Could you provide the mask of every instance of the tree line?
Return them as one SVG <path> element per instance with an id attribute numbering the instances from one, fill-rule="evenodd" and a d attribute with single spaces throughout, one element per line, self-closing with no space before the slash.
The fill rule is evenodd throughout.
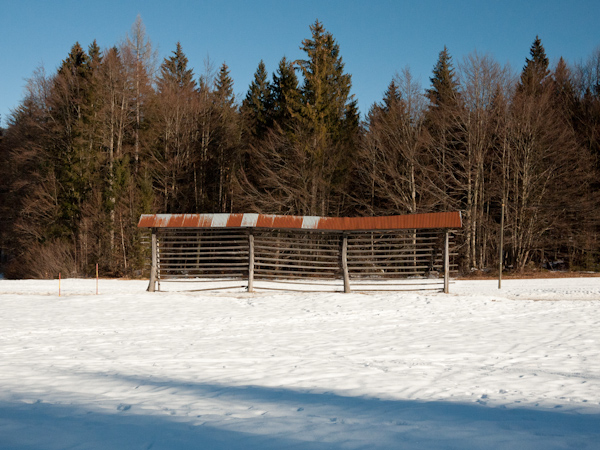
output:
<path id="1" fill-rule="evenodd" d="M 38 69 L 27 82 L 25 99 L 9 116 L 6 129 L 0 129 L 0 242 L 2 270 L 9 277 L 51 277 L 59 272 L 70 275 L 92 275 L 97 262 L 104 274 L 138 276 L 149 256 L 136 224 L 141 213 L 192 213 L 245 212 L 330 216 L 385 215 L 461 210 L 465 227 L 457 233 L 460 270 L 486 270 L 498 264 L 501 208 L 505 208 L 505 265 L 515 270 L 560 261 L 572 268 L 598 270 L 600 218 L 598 206 L 600 138 L 600 47 L 585 61 L 570 67 L 562 58 L 551 68 L 541 40 L 536 37 L 519 75 L 487 55 L 474 52 L 455 64 L 447 47 L 440 52 L 427 89 L 423 89 L 406 68 L 393 77 L 381 101 L 374 104 L 362 122 L 351 88 L 351 75 L 345 72 L 339 44 L 318 20 L 310 28 L 310 37 L 300 43 L 305 59 L 291 61 L 283 57 L 271 78 L 261 60 L 244 98 L 237 100 L 229 68 L 224 62 L 217 70 L 207 61 L 202 75 L 196 77 L 180 44 L 160 64 L 139 16 L 124 40 L 113 48 L 101 49 L 94 41 L 86 51 L 77 42 L 54 74 Z"/>

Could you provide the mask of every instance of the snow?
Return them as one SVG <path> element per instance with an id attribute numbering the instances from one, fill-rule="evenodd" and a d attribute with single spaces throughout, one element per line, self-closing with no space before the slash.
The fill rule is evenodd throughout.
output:
<path id="1" fill-rule="evenodd" d="M 97 296 L 95 280 L 63 279 L 58 297 L 58 280 L 0 280 L 0 449 L 373 449 L 504 448 L 509 449 L 600 448 L 600 277 L 540 280 L 504 280 L 500 291 L 496 281 L 455 281 L 448 295 L 435 292 L 379 292 L 361 293 L 260 291 L 250 294 L 239 288 L 209 292 L 180 292 L 181 285 L 161 285 L 170 292 L 146 293 L 147 281 L 101 280 Z"/>

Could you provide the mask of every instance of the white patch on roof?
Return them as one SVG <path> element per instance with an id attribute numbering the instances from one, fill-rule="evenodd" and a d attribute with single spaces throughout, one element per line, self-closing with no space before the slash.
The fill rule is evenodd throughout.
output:
<path id="1" fill-rule="evenodd" d="M 217 214 L 213 215 L 212 223 L 212 227 L 226 227 L 230 214 L 226 213 L 221 213 Z"/>
<path id="2" fill-rule="evenodd" d="M 243 227 L 252 227 L 256 226 L 257 221 L 259 215 L 254 213 L 248 213 L 243 215 L 241 225 Z"/>
<path id="3" fill-rule="evenodd" d="M 322 217 L 316 216 L 303 216 L 302 228 L 305 229 L 316 229 L 321 218 Z"/>

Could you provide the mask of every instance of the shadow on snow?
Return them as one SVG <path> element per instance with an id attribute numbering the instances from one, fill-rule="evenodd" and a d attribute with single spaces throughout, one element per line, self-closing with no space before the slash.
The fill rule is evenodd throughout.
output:
<path id="1" fill-rule="evenodd" d="M 380 449 L 395 448 L 418 449 L 446 449 L 513 448 L 528 449 L 571 448 L 595 448 L 600 439 L 600 416 L 596 414 L 581 414 L 525 408 L 490 407 L 479 404 L 386 400 L 364 397 L 346 397 L 329 393 L 313 393 L 294 390 L 248 386 L 239 387 L 216 384 L 180 382 L 172 380 L 105 374 L 96 375 L 156 392 L 168 390 L 168 395 L 186 395 L 200 410 L 206 401 L 224 410 L 231 408 L 231 413 L 209 413 L 202 415 L 179 410 L 173 416 L 167 411 L 149 413 L 142 405 L 120 403 L 115 398 L 115 412 L 93 410 L 93 406 L 39 403 L 0 402 L 0 448 L 17 450 L 88 449 L 160 449 L 171 450 L 194 449 Z M 239 413 L 257 410 L 256 416 Z"/>

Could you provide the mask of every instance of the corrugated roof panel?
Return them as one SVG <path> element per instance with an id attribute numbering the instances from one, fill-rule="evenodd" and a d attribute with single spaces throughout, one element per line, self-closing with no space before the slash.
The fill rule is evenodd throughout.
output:
<path id="1" fill-rule="evenodd" d="M 461 212 L 443 212 L 441 213 L 432 213 L 375 217 L 328 217 L 249 214 L 146 214 L 141 216 L 138 227 L 145 228 L 197 228 L 226 227 L 233 228 L 244 227 L 294 229 L 336 230 L 340 231 L 363 230 L 421 229 L 436 228 L 462 228 Z"/>

